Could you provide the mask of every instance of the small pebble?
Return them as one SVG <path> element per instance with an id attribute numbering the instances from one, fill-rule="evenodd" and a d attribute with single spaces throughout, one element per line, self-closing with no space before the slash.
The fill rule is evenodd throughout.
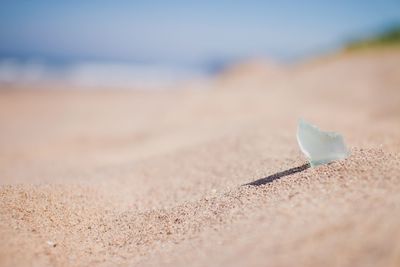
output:
<path id="1" fill-rule="evenodd" d="M 50 246 L 52 247 L 56 247 L 57 244 L 55 242 L 51 241 L 47 241 L 46 243 Z"/>

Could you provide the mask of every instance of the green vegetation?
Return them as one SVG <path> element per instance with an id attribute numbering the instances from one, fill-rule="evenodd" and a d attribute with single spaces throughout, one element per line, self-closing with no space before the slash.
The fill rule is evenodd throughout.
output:
<path id="1" fill-rule="evenodd" d="M 375 36 L 370 37 L 365 39 L 361 39 L 349 42 L 345 48 L 347 50 L 355 50 L 368 48 L 385 47 L 391 47 L 393 46 L 400 47 L 400 24 L 399 26 L 393 27 Z"/>

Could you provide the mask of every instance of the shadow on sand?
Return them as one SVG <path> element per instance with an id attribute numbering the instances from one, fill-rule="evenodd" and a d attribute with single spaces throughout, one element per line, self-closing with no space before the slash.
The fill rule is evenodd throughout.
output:
<path id="1" fill-rule="evenodd" d="M 271 175 L 254 181 L 246 184 L 243 184 L 243 186 L 258 186 L 266 184 L 273 182 L 273 181 L 292 174 L 303 171 L 309 168 L 311 164 L 307 163 L 306 164 L 296 167 L 286 170 L 276 173 Z"/>

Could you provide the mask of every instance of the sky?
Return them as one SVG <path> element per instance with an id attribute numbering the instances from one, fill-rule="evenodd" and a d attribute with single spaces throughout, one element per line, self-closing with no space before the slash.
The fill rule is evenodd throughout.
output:
<path id="1" fill-rule="evenodd" d="M 344 0 L 330 1 L 215 1 L 179 1 L 175 0 L 165 1 L 46 1 L 42 0 L 22 1 L 1 1 L 0 16 L 0 58 L 35 59 L 61 61 L 66 60 L 146 62 L 150 61 L 186 63 L 194 63 L 255 57 L 267 57 L 277 59 L 288 59 L 299 58 L 339 47 L 346 41 L 400 22 L 400 0 L 367 1 Z"/>

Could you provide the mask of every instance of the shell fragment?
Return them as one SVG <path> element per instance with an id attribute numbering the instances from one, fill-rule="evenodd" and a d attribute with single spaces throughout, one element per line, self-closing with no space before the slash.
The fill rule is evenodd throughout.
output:
<path id="1" fill-rule="evenodd" d="M 329 163 L 333 161 L 338 160 L 344 159 L 348 157 L 349 153 L 344 143 L 343 137 L 339 134 L 334 132 L 326 132 L 322 131 L 317 127 L 304 121 L 303 119 L 300 119 L 298 126 L 297 133 L 297 140 L 301 150 L 309 160 L 311 167 Z"/>

